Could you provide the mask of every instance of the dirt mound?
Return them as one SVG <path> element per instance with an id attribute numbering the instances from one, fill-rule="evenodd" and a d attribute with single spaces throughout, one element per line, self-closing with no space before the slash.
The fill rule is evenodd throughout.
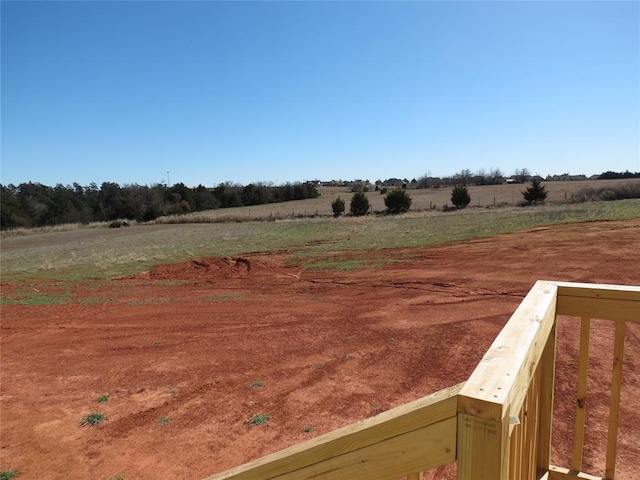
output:
<path id="1" fill-rule="evenodd" d="M 234 258 L 209 258 L 181 263 L 160 265 L 154 267 L 151 271 L 140 274 L 138 278 L 142 277 L 157 280 L 181 280 L 185 281 L 198 280 L 208 280 L 238 278 L 244 278 L 249 275 L 253 267 L 251 261 L 243 257 L 238 257 Z"/>

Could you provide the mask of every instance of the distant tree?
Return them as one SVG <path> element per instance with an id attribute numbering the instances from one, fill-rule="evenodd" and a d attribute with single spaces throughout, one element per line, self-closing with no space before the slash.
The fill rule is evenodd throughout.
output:
<path id="1" fill-rule="evenodd" d="M 548 193 L 546 190 L 545 186 L 543 186 L 539 180 L 534 178 L 531 183 L 531 186 L 526 189 L 522 193 L 523 197 L 528 204 L 535 204 L 539 202 L 543 202 L 547 197 Z"/>
<path id="2" fill-rule="evenodd" d="M 333 201 L 331 205 L 333 213 L 333 216 L 337 218 L 338 217 L 345 212 L 345 202 L 339 197 Z"/>
<path id="3" fill-rule="evenodd" d="M 527 168 L 524 168 L 520 169 L 516 169 L 515 172 L 514 177 L 518 183 L 524 183 L 528 180 L 530 176 L 530 172 Z"/>
<path id="4" fill-rule="evenodd" d="M 228 182 L 221 183 L 213 189 L 213 193 L 222 208 L 227 208 L 241 206 L 241 195 L 242 187 L 233 184 Z M 289 198 L 284 200 L 291 200 Z"/>
<path id="5" fill-rule="evenodd" d="M 485 169 L 481 169 L 476 172 L 472 179 L 472 183 L 476 185 L 495 185 L 504 183 L 504 177 L 499 169 L 491 169 L 488 173 Z"/>
<path id="6" fill-rule="evenodd" d="M 192 189 L 186 186 L 184 183 L 180 182 L 175 184 L 170 188 L 169 192 L 171 195 L 171 199 L 174 203 L 178 205 L 180 211 L 184 211 L 185 209 L 184 205 L 180 206 L 180 204 L 183 200 L 189 204 L 189 211 L 195 210 L 196 203 L 194 198 Z"/>
<path id="7" fill-rule="evenodd" d="M 475 175 L 473 176 L 472 180 L 475 185 L 487 185 L 489 182 L 487 177 L 487 173 L 485 169 L 481 168 L 481 169 L 477 171 Z"/>
<path id="8" fill-rule="evenodd" d="M 2 207 L 0 210 L 0 228 L 3 229 L 18 227 L 28 227 L 32 226 L 33 220 L 23 209 L 18 198 L 14 193 L 18 190 L 12 184 L 7 187 L 0 184 L 0 203 Z"/>
<path id="9" fill-rule="evenodd" d="M 269 189 L 261 183 L 256 184 L 250 183 L 243 188 L 241 195 L 242 204 L 245 206 L 265 204 L 271 201 Z"/>
<path id="10" fill-rule="evenodd" d="M 318 190 L 316 186 L 309 183 L 308 183 L 306 184 L 305 185 L 307 198 L 316 198 L 320 196 L 320 192 Z"/>
<path id="11" fill-rule="evenodd" d="M 181 183 L 170 186 L 161 183 L 149 186 L 133 184 L 121 186 L 117 183 L 105 182 L 99 187 L 95 182 L 83 187 L 78 182 L 67 186 L 60 184 L 53 187 L 30 182 L 17 185 L 1 185 L 0 229 L 20 227 L 34 227 L 67 223 L 84 223 L 128 219 L 142 221 L 150 221 L 161 215 L 176 214 L 213 209 L 318 197 L 319 193 L 313 182 L 290 184 L 278 187 L 261 183 L 250 184 L 245 187 L 237 184 L 222 183 L 212 190 L 202 185 L 192 189 Z"/>
<path id="12" fill-rule="evenodd" d="M 370 206 L 367 196 L 362 192 L 356 192 L 352 197 L 350 204 L 350 213 L 355 216 L 362 216 L 367 214 L 369 210 Z"/>
<path id="13" fill-rule="evenodd" d="M 496 169 L 491 169 L 489 173 L 489 180 L 491 184 L 503 184 L 505 179 L 500 169 L 498 168 L 494 168 Z"/>
<path id="14" fill-rule="evenodd" d="M 438 188 L 444 183 L 442 179 L 437 177 L 433 177 L 426 175 L 418 178 L 416 183 L 415 188 L 419 189 L 428 188 Z"/>
<path id="15" fill-rule="evenodd" d="M 208 190 L 207 188 L 202 185 L 198 185 L 195 191 L 194 195 L 194 199 L 197 211 L 202 211 L 207 210 L 216 209 L 220 207 L 220 203 L 218 199 L 214 196 L 213 192 Z"/>
<path id="16" fill-rule="evenodd" d="M 454 173 L 453 182 L 456 185 L 462 184 L 460 185 L 466 185 L 470 183 L 473 176 L 471 170 L 469 169 L 464 169 L 459 172 L 455 174 Z"/>
<path id="17" fill-rule="evenodd" d="M 52 225 L 68 223 L 77 223 L 83 221 L 82 214 L 82 203 L 81 199 L 71 187 L 66 187 L 58 183 L 51 191 L 45 212 L 43 212 L 42 217 L 47 225 Z"/>
<path id="18" fill-rule="evenodd" d="M 603 172 L 597 179 L 608 179 L 631 178 L 640 178 L 640 172 L 631 172 L 627 170 L 621 173 L 610 171 Z"/>
<path id="19" fill-rule="evenodd" d="M 458 208 L 464 208 L 471 202 L 471 198 L 466 186 L 462 185 L 456 185 L 453 189 L 451 195 L 451 200 L 452 204 Z"/>
<path id="20" fill-rule="evenodd" d="M 298 183 L 295 183 L 293 187 L 293 200 L 301 200 L 306 198 L 306 188 L 302 185 Z"/>
<path id="21" fill-rule="evenodd" d="M 386 206 L 388 211 L 395 214 L 408 211 L 410 207 L 412 202 L 411 198 L 405 189 L 394 189 L 387 194 L 384 200 Z"/>

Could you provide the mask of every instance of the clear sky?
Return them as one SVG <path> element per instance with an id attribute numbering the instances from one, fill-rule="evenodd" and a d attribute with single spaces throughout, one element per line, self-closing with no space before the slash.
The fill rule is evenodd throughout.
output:
<path id="1" fill-rule="evenodd" d="M 168 181 L 210 186 L 226 181 L 241 183 L 344 179 L 416 178 L 425 174 L 443 177 L 463 169 L 499 168 L 507 175 L 524 166 L 535 174 L 593 174 L 607 170 L 640 172 L 640 3 L 635 1 L 426 2 L 21 2 L 1 1 L 1 182 L 5 184 L 32 181 L 49 185 L 100 182 L 151 184 Z"/>

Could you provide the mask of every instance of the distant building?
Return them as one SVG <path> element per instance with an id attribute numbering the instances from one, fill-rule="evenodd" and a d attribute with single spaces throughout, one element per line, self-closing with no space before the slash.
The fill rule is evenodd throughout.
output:
<path id="1" fill-rule="evenodd" d="M 384 186 L 391 187 L 401 187 L 407 183 L 404 180 L 396 178 L 390 178 L 382 182 L 383 187 Z"/>

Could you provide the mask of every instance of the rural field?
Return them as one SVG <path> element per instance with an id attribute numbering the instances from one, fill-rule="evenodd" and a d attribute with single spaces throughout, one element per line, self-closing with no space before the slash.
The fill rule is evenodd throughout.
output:
<path id="1" fill-rule="evenodd" d="M 349 211 L 349 201 L 352 194 L 347 187 L 317 187 L 321 197 L 297 202 L 261 205 L 244 208 L 238 213 L 231 213 L 226 209 L 213 210 L 203 215 L 215 217 L 258 218 L 284 218 L 315 215 L 328 216 L 332 215 L 331 202 L 339 196 L 346 202 L 346 210 Z M 468 186 L 471 202 L 467 208 L 488 208 L 518 206 L 523 200 L 522 193 L 530 184 L 511 184 L 476 186 Z M 586 189 L 616 188 L 621 186 L 640 185 L 640 179 L 626 179 L 542 182 L 548 192 L 547 204 L 556 204 L 571 200 L 572 195 Z M 408 191 L 412 199 L 411 211 L 441 210 L 445 206 L 451 207 L 451 187 L 424 189 L 409 189 Z M 385 211 L 384 196 L 379 192 L 367 192 L 372 211 L 379 212 Z M 192 214 L 192 216 L 203 216 L 201 212 Z"/>
<path id="2" fill-rule="evenodd" d="M 546 206 L 483 208 L 510 196 L 520 197 L 521 184 L 510 190 L 470 189 L 474 208 L 448 213 L 438 211 L 451 191 L 410 191 L 418 210 L 404 215 L 330 218 L 330 200 L 339 194 L 348 201 L 349 192 L 322 192 L 317 200 L 240 209 L 232 215 L 246 218 L 243 222 L 138 225 L 120 229 L 94 228 L 7 237 L 2 240 L 0 371 L 0 471 L 11 468 L 21 472 L 19 479 L 200 479 L 360 420 L 466 380 L 496 336 L 536 280 L 549 280 L 640 285 L 640 199 L 563 205 L 564 191 L 547 183 L 551 198 Z M 612 358 L 613 326 L 596 320 L 592 329 L 585 470 L 602 476 Z M 637 324 L 627 327 L 616 479 L 633 480 L 640 469 L 640 329 Z M 578 338 L 574 320 L 560 318 L 553 459 L 555 464 L 570 465 Z M 454 478 L 451 466 L 428 473 L 427 479 Z M 382 210 L 382 195 L 372 191 L 373 210 Z M 290 218 L 318 209 L 318 218 Z M 562 188 L 585 187 L 585 182 L 563 182 Z M 268 216 L 287 219 L 276 221 L 247 221 Z M 230 215 L 224 211 L 212 211 L 210 215 Z"/>

